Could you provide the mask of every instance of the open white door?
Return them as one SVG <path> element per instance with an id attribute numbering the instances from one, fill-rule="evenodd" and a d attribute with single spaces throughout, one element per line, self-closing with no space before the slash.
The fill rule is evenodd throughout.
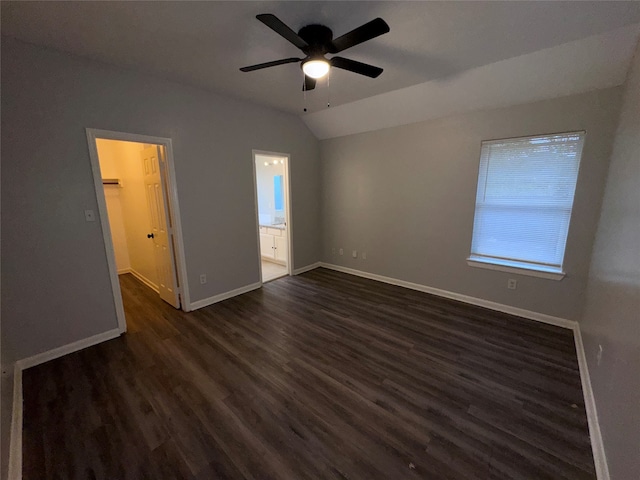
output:
<path id="1" fill-rule="evenodd" d="M 180 306 L 173 248 L 173 236 L 165 185 L 165 162 L 163 148 L 155 145 L 142 150 L 141 155 L 145 187 L 152 228 L 152 232 L 148 236 L 154 242 L 155 257 L 157 269 L 159 294 L 162 299 L 176 308 Z"/>

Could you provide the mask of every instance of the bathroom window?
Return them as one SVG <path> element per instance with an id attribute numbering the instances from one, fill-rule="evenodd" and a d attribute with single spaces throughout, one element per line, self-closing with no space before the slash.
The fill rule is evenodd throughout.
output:
<path id="1" fill-rule="evenodd" d="M 274 178 L 274 205 L 276 211 L 280 211 L 284 210 L 284 202 L 283 179 L 283 175 L 275 175 Z"/>

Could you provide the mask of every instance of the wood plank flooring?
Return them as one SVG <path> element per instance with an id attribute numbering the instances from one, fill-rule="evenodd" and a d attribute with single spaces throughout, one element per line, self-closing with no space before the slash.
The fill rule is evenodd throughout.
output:
<path id="1" fill-rule="evenodd" d="M 129 274 L 120 278 L 129 331 L 125 336 L 24 371 L 24 479 L 572 479 L 595 479 L 595 475 L 572 332 L 555 327 L 328 270 L 318 269 L 302 275 L 276 280 L 255 291 L 188 314 L 171 308 Z"/>

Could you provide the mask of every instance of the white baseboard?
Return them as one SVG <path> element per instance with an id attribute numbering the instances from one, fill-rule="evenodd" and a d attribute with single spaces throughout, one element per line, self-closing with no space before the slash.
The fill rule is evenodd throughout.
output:
<path id="1" fill-rule="evenodd" d="M 483 307 L 502 312 L 561 327 L 573 330 L 583 393 L 596 472 L 598 480 L 610 480 L 603 442 L 598 420 L 595 401 L 592 388 L 579 325 L 576 321 L 565 319 L 481 299 L 423 285 L 374 274 L 336 265 L 321 262 L 319 266 L 329 269 L 423 292 Z"/>
<path id="2" fill-rule="evenodd" d="M 242 287 L 220 294 L 197 301 L 190 304 L 189 312 L 191 311 L 199 309 L 230 298 L 236 296 L 240 295 L 259 288 L 262 286 L 262 282 L 258 282 Z"/>
<path id="3" fill-rule="evenodd" d="M 22 436 L 23 414 L 22 370 L 16 363 L 14 366 L 12 415 L 11 423 L 9 456 L 8 473 L 8 480 L 22 480 Z"/>
<path id="4" fill-rule="evenodd" d="M 292 275 L 298 275 L 306 272 L 320 267 L 321 266 L 321 262 L 315 262 L 315 263 L 296 269 L 292 270 Z"/>
<path id="5" fill-rule="evenodd" d="M 596 472 L 598 480 L 610 480 L 604 447 L 597 414 L 595 400 L 591 384 L 580 328 L 578 322 L 489 301 L 427 286 L 383 276 L 336 265 L 321 262 L 319 266 L 333 270 L 411 289 L 479 306 L 541 322 L 558 326 L 573 330 L 583 393 Z"/>
<path id="6" fill-rule="evenodd" d="M 419 284 L 366 272 L 341 266 L 321 262 L 320 266 L 325 268 L 366 278 L 431 294 L 442 297 L 451 299 L 505 313 L 573 330 L 577 325 L 576 321 L 566 319 L 519 308 L 461 294 Z"/>
<path id="7" fill-rule="evenodd" d="M 159 289 L 157 285 L 138 272 L 133 269 L 130 269 L 128 273 L 130 273 L 140 281 L 153 290 L 157 293 L 159 293 Z"/>
<path id="8" fill-rule="evenodd" d="M 117 337 L 121 334 L 120 330 L 116 328 L 60 347 L 34 355 L 16 362 L 16 367 L 22 370 L 24 370 L 32 367 L 63 356 L 89 347 Z"/>
<path id="9" fill-rule="evenodd" d="M 131 269 L 130 268 L 126 268 L 124 269 L 119 269 L 117 270 L 117 274 L 120 275 L 124 274 L 131 273 Z"/>
<path id="10" fill-rule="evenodd" d="M 22 436 L 23 414 L 23 399 L 22 378 L 23 370 L 103 342 L 117 337 L 121 334 L 120 330 L 116 328 L 72 343 L 19 360 L 14 364 L 14 383 L 10 447 L 8 480 L 20 480 L 22 477 Z"/>
<path id="11" fill-rule="evenodd" d="M 602 436 L 599 424 L 594 394 L 592 389 L 586 357 L 579 324 L 575 326 L 574 333 L 574 337 L 581 379 L 589 430 L 590 437 L 596 472 L 598 480 L 610 480 Z"/>

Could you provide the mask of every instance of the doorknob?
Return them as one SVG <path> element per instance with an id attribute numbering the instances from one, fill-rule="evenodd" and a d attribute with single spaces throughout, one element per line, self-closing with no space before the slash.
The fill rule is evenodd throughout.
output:
<path id="1" fill-rule="evenodd" d="M 154 238 L 154 234 L 152 233 L 148 234 L 147 233 L 147 238 Z"/>

